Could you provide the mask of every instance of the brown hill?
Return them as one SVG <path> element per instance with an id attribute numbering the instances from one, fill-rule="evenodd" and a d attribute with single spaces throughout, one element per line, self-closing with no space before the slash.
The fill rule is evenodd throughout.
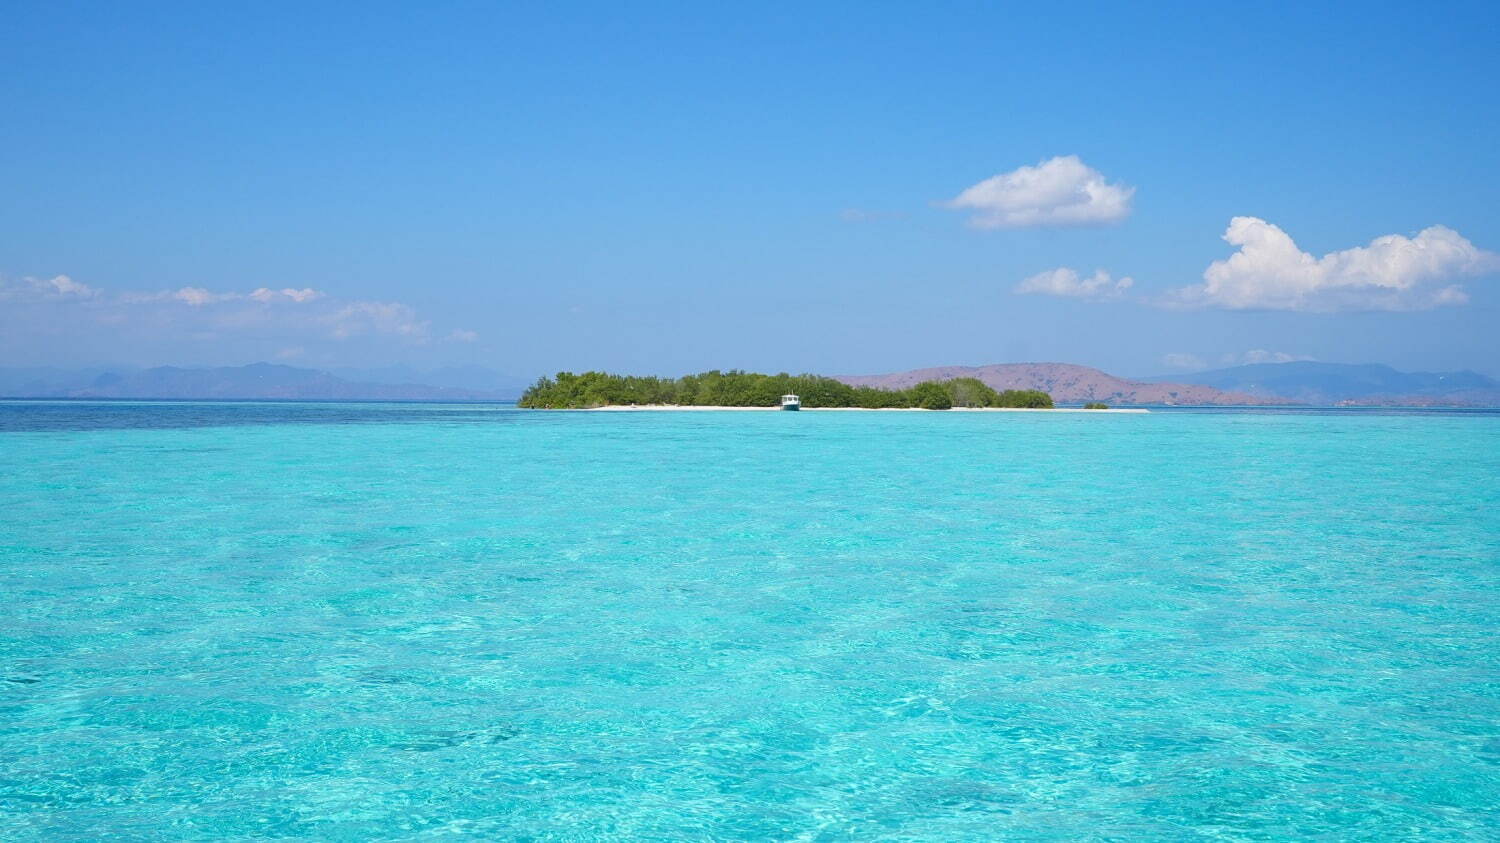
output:
<path id="1" fill-rule="evenodd" d="M 1047 392 L 1059 403 L 1098 401 L 1113 404 L 1253 405 L 1286 403 L 1280 399 L 1223 391 L 1207 386 L 1170 383 L 1148 383 L 1122 379 L 1090 367 L 1059 363 L 1020 363 L 1016 364 L 995 364 L 975 367 L 955 366 L 931 368 L 879 375 L 835 376 L 837 380 L 856 386 L 871 386 L 889 389 L 904 389 L 923 381 L 973 377 L 996 389 L 1039 389 Z"/>

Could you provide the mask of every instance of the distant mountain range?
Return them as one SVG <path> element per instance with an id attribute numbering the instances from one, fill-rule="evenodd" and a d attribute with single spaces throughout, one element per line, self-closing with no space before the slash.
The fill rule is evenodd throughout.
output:
<path id="1" fill-rule="evenodd" d="M 94 368 L 81 370 L 0 368 L 0 397 L 69 398 L 236 399 L 327 400 L 511 400 L 519 395 L 518 381 L 484 370 L 474 373 L 480 388 L 466 388 L 417 382 L 349 380 L 324 371 L 258 362 L 247 366 L 206 368 L 157 367 L 143 370 Z"/>
<path id="2" fill-rule="evenodd" d="M 973 367 L 956 366 L 922 369 L 882 375 L 836 376 L 837 380 L 856 386 L 870 386 L 889 389 L 903 389 L 926 380 L 944 380 L 961 377 L 974 377 L 996 389 L 1039 389 L 1050 393 L 1054 400 L 1063 403 L 1078 403 L 1094 401 L 1116 404 L 1243 405 L 1281 403 L 1247 393 L 1230 392 L 1209 386 L 1180 383 L 1150 383 L 1119 378 L 1089 367 L 1060 363 L 1021 363 L 1017 364 L 997 364 Z"/>
<path id="3" fill-rule="evenodd" d="M 1193 374 L 1134 379 L 1119 378 L 1089 367 L 1057 363 L 1000 364 L 974 367 L 940 367 L 888 374 L 837 377 L 847 384 L 903 389 L 924 380 L 974 377 L 997 389 L 1042 389 L 1064 404 L 1097 401 L 1114 404 L 1239 405 L 1274 405 L 1279 404 L 1404 406 L 1500 406 L 1500 382 L 1474 372 L 1404 373 L 1386 366 L 1300 362 L 1249 365 Z"/>
<path id="4" fill-rule="evenodd" d="M 1311 405 L 1490 406 L 1500 406 L 1500 382 L 1472 371 L 1433 373 L 1407 373 L 1379 364 L 1343 364 L 1302 361 L 1295 362 L 1247 365 L 1198 373 L 1145 379 L 1148 383 L 1171 382 L 1194 384 L 1232 392 Z"/>

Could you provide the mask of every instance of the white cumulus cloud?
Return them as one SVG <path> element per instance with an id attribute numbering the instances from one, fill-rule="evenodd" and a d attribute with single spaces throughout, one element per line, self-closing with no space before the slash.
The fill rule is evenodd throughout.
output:
<path id="1" fill-rule="evenodd" d="M 1034 294 L 1093 300 L 1120 298 L 1134 284 L 1133 279 L 1127 276 L 1115 279 L 1103 269 L 1098 269 L 1090 276 L 1081 276 L 1076 270 L 1066 267 L 1060 267 L 1031 276 L 1018 283 L 1013 291 L 1018 294 Z"/>
<path id="2" fill-rule="evenodd" d="M 1108 182 L 1100 172 L 1083 163 L 1076 155 L 1056 157 L 989 178 L 966 189 L 953 199 L 941 204 L 949 208 L 974 211 L 969 224 L 979 228 L 1002 228 L 1087 225 L 1117 222 L 1129 214 L 1134 188 Z"/>
<path id="3" fill-rule="evenodd" d="M 1468 296 L 1453 280 L 1500 270 L 1500 256 L 1481 249 L 1451 229 L 1434 225 L 1410 237 L 1393 234 L 1375 238 L 1369 245 L 1333 252 L 1317 257 L 1302 251 L 1282 229 L 1257 217 L 1233 217 L 1223 239 L 1240 249 L 1228 259 L 1213 262 L 1203 273 L 1204 283 L 1177 289 L 1165 303 L 1182 306 L 1321 312 L 1360 310 L 1403 311 L 1466 303 Z"/>

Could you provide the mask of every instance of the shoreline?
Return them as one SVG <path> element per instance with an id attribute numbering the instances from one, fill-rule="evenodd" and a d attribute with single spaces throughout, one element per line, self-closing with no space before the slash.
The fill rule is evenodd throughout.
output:
<path id="1" fill-rule="evenodd" d="M 1042 413 L 1137 414 L 1150 413 L 1146 408 L 1085 409 L 1080 407 L 1046 408 L 964 408 L 956 407 L 946 410 L 930 410 L 922 408 L 879 408 L 845 407 L 811 408 L 805 406 L 796 412 L 957 412 Z M 765 407 L 690 405 L 607 405 L 605 406 L 563 411 L 601 412 L 720 411 L 779 412 L 785 412 L 778 406 Z"/>

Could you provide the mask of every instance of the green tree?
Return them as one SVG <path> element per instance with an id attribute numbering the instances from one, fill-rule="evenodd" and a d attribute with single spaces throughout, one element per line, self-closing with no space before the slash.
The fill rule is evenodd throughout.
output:
<path id="1" fill-rule="evenodd" d="M 1005 390 L 999 394 L 996 406 L 1010 408 L 1018 408 L 1035 409 L 1050 408 L 1054 406 L 1052 398 L 1048 393 L 1038 390 Z"/>
<path id="2" fill-rule="evenodd" d="M 1000 396 L 997 391 L 975 378 L 955 378 L 944 383 L 954 407 L 997 407 Z"/>
<path id="3" fill-rule="evenodd" d="M 933 410 L 943 410 L 950 409 L 953 405 L 953 400 L 944 383 L 935 381 L 927 381 L 915 385 L 908 390 L 911 396 L 911 406 Z"/>

